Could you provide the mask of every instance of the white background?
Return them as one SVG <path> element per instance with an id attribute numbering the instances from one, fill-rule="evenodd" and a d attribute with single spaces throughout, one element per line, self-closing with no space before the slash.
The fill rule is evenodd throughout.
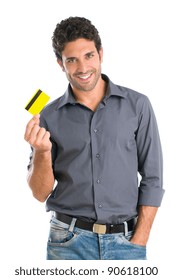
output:
<path id="1" fill-rule="evenodd" d="M 0 115 L 1 122 L 0 126 L 1 132 L 0 138 L 1 150 L 1 201 L 0 205 L 1 225 L 1 253 L 6 264 L 11 265 L 15 262 L 18 266 L 29 263 L 34 264 L 44 262 L 46 254 L 46 245 L 49 226 L 50 214 L 45 212 L 45 205 L 38 202 L 34 199 L 26 182 L 26 167 L 28 163 L 30 148 L 23 138 L 25 127 L 31 116 L 24 108 L 26 104 L 36 90 L 40 88 L 51 96 L 51 101 L 64 93 L 67 86 L 67 80 L 57 64 L 51 45 L 51 37 L 57 23 L 70 16 L 84 16 L 91 20 L 100 33 L 104 50 L 103 72 L 109 76 L 113 82 L 136 90 L 147 95 L 151 101 L 157 118 L 163 148 L 164 162 L 164 187 L 166 191 L 162 205 L 155 220 L 148 245 L 148 262 L 153 262 L 161 268 L 165 267 L 165 273 L 171 266 L 171 261 L 168 253 L 173 249 L 171 236 L 172 222 L 172 168 L 171 164 L 172 156 L 172 123 L 173 119 L 172 108 L 172 93 L 173 51 L 172 33 L 173 21 L 171 1 L 167 0 L 162 1 L 150 0 L 93 1 L 69 0 L 60 1 L 56 0 L 14 1 L 0 1 L 0 66 L 1 70 L 0 95 L 1 104 Z"/>

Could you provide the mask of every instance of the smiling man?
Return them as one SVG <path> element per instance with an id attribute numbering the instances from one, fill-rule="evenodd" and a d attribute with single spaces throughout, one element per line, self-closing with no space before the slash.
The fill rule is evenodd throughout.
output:
<path id="1" fill-rule="evenodd" d="M 69 83 L 68 87 L 65 93 L 46 107 L 39 115 L 34 116 L 26 126 L 25 139 L 32 147 L 32 152 L 28 175 L 28 183 L 35 198 L 42 202 L 46 201 L 47 211 L 52 211 L 50 230 L 47 247 L 47 260 L 78 260 L 97 260 L 101 259 L 110 260 L 146 260 L 146 247 L 152 225 L 159 206 L 160 206 L 164 192 L 162 184 L 162 152 L 156 120 L 151 104 L 146 96 L 135 91 L 115 84 L 105 75 L 101 71 L 103 52 L 99 33 L 89 20 L 79 17 L 71 17 L 62 21 L 57 25 L 52 38 L 53 48 L 56 55 L 58 64 L 65 73 Z M 138 183 L 138 172 L 142 179 Z"/>

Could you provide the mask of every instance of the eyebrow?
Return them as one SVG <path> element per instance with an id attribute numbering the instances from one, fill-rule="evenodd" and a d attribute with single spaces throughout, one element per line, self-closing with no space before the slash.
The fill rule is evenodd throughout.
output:
<path id="1" fill-rule="evenodd" d="M 90 54 L 94 54 L 95 52 L 96 51 L 91 51 L 87 53 L 86 52 L 85 56 Z"/>
<path id="2" fill-rule="evenodd" d="M 72 59 L 76 59 L 76 57 L 68 57 L 64 60 L 66 61 Z"/>

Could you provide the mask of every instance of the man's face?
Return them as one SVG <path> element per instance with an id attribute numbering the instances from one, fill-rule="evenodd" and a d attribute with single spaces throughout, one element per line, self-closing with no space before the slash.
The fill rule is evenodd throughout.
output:
<path id="1" fill-rule="evenodd" d="M 98 54 L 94 41 L 87 40 L 82 38 L 83 39 L 78 39 L 72 42 L 67 43 L 62 53 L 62 61 L 58 61 L 63 70 L 66 74 L 67 78 L 69 81 L 75 93 L 75 90 L 80 91 L 92 91 L 95 87 L 99 79 L 101 79 L 101 66 L 103 53 L 102 48 Z"/>

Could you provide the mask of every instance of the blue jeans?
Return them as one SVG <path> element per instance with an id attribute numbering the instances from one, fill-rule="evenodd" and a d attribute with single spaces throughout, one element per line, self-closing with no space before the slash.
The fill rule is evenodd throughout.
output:
<path id="1" fill-rule="evenodd" d="M 50 224 L 50 230 L 47 247 L 47 260 L 146 260 L 146 247 L 133 244 L 128 240 L 132 237 L 132 232 L 128 232 L 127 236 L 124 235 L 124 233 L 106 234 L 99 234 L 95 233 L 85 230 L 80 229 L 71 224 L 70 226 L 52 217 Z"/>

